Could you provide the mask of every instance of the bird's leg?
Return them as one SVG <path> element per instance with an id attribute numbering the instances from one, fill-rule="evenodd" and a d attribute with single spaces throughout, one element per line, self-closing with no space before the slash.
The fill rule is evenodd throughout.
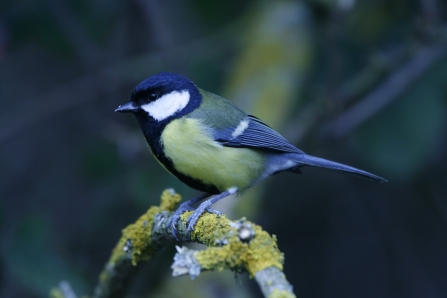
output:
<path id="1" fill-rule="evenodd" d="M 172 232 L 172 234 L 177 241 L 179 241 L 178 237 L 177 236 L 177 225 L 181 215 L 182 214 L 187 211 L 194 211 L 196 208 L 193 207 L 194 204 L 203 200 L 210 196 L 210 194 L 206 193 L 203 194 L 190 200 L 189 200 L 181 204 L 179 207 L 171 217 L 168 222 L 166 226 L 171 226 Z"/>
<path id="2" fill-rule="evenodd" d="M 186 223 L 188 227 L 187 230 L 188 235 L 193 229 L 199 218 L 203 213 L 207 211 L 209 212 L 211 209 L 209 209 L 210 206 L 222 199 L 237 192 L 238 188 L 236 187 L 232 187 L 227 190 L 219 194 L 214 196 L 203 202 L 197 207 L 193 213 L 188 219 Z M 216 212 L 212 212 L 210 213 L 214 213 Z"/>

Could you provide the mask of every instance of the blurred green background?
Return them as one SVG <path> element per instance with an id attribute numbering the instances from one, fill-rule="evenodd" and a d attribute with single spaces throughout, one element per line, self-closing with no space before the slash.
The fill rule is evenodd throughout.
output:
<path id="1" fill-rule="evenodd" d="M 114 114 L 114 108 L 128 101 L 132 89 L 142 80 L 160 71 L 180 72 L 206 90 L 225 96 L 250 113 L 258 116 L 307 153 L 341 162 L 370 171 L 389 180 L 385 185 L 351 176 L 305 168 L 305 175 L 283 174 L 270 178 L 240 198 L 226 198 L 219 207 L 234 220 L 244 215 L 278 237 L 279 248 L 285 253 L 285 272 L 298 297 L 447 297 L 447 2 L 440 0 L 417 0 L 195 1 L 39 0 L 2 0 L 0 7 L 0 297 L 46 297 L 50 289 L 62 280 L 68 280 L 78 294 L 91 294 L 99 274 L 123 228 L 132 222 L 152 204 L 158 204 L 162 190 L 171 186 L 186 199 L 197 194 L 164 171 L 150 154 L 135 120 L 131 116 Z M 241 287 L 230 272 L 208 272 L 191 282 L 188 277 L 172 278 L 170 268 L 174 251 L 173 246 L 152 260 L 138 276 L 130 291 L 129 297 L 257 297 L 261 295 L 255 283 L 243 275 Z"/>

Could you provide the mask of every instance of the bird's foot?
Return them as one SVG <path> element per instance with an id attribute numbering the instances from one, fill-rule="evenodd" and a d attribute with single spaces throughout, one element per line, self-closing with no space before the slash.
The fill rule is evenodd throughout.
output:
<path id="1" fill-rule="evenodd" d="M 190 234 L 193 229 L 199 218 L 203 213 L 208 212 L 220 216 L 222 215 L 222 212 L 209 208 L 201 209 L 200 206 L 196 209 L 186 202 L 179 206 L 179 207 L 171 217 L 168 222 L 166 226 L 171 226 L 171 230 L 172 234 L 177 241 L 179 241 L 178 234 L 177 225 L 179 221 L 182 214 L 188 211 L 194 211 L 192 215 L 188 218 L 186 222 L 187 227 L 187 234 Z"/>
<path id="2" fill-rule="evenodd" d="M 208 199 L 200 204 L 190 217 L 188 219 L 186 223 L 187 225 L 187 232 L 188 234 L 192 232 L 198 220 L 203 213 L 208 212 L 215 214 L 219 216 L 223 214 L 219 211 L 218 211 L 208 208 L 212 205 L 225 197 L 236 193 L 238 189 L 237 187 L 231 187 L 225 191 Z"/>
<path id="3" fill-rule="evenodd" d="M 167 223 L 167 227 L 171 226 L 171 230 L 172 234 L 177 241 L 179 241 L 177 229 L 177 225 L 179 221 L 182 214 L 188 211 L 194 211 L 197 209 L 192 206 L 196 203 L 204 199 L 209 196 L 208 194 L 204 194 L 200 196 L 199 196 L 181 204 L 179 207 L 170 218 L 168 222 Z"/>
<path id="4" fill-rule="evenodd" d="M 179 207 L 174 213 L 169 220 L 167 224 L 167 226 L 171 226 L 171 232 L 174 237 L 177 241 L 179 241 L 177 227 L 177 225 L 179 221 L 182 214 L 188 211 L 194 211 L 195 209 L 189 202 L 182 203 Z"/>
<path id="5" fill-rule="evenodd" d="M 189 235 L 193 230 L 199 218 L 206 212 L 207 212 L 220 216 L 222 215 L 222 212 L 209 208 L 213 203 L 211 199 L 200 204 L 191 215 L 187 220 L 186 222 L 187 228 L 187 234 Z"/>
<path id="6" fill-rule="evenodd" d="M 192 215 L 188 218 L 186 222 L 187 228 L 187 235 L 189 235 L 193 230 L 198 220 L 203 213 L 207 212 L 218 215 L 218 216 L 222 215 L 222 212 L 208 208 L 213 204 L 225 197 L 234 194 L 238 191 L 238 187 L 231 187 L 225 191 L 208 199 L 200 204 L 196 209 L 192 205 L 205 199 L 211 195 L 209 194 L 204 194 L 180 205 L 168 222 L 166 226 L 171 226 L 172 234 L 177 241 L 179 241 L 177 233 L 177 225 L 181 215 L 182 214 L 187 211 L 194 211 Z"/>

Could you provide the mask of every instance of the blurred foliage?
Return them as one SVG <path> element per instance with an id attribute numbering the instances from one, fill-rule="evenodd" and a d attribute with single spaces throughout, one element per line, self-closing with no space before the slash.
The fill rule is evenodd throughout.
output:
<path id="1" fill-rule="evenodd" d="M 447 2 L 439 0 L 376 0 L 190 1 L 18 0 L 5 0 L 0 2 L 0 280 L 0 297 L 46 297 L 50 288 L 67 279 L 79 295 L 91 293 L 99 273 L 122 229 L 158 200 L 160 191 L 173 186 L 185 199 L 198 194 L 168 174 L 151 156 L 134 119 L 112 113 L 115 107 L 127 101 L 134 86 L 146 77 L 160 71 L 180 72 L 203 88 L 226 97 L 278 130 L 305 152 L 363 168 L 390 180 L 388 184 L 376 184 L 349 176 L 304 169 L 305 175 L 282 174 L 269 179 L 240 199 L 228 198 L 219 207 L 232 217 L 247 216 L 278 237 L 279 247 L 286 255 L 285 272 L 297 296 L 328 297 L 446 297 L 447 203 L 446 107 L 447 91 Z M 260 293 L 255 284 L 244 277 L 241 288 L 232 278 L 232 273 L 208 273 L 193 281 L 169 277 L 173 251 L 168 250 L 142 270 L 131 290 L 131 296 L 184 297 L 259 297 Z M 440 48 L 440 55 L 428 61 L 425 68 L 409 69 L 409 79 L 400 94 L 382 93 L 387 102 L 370 115 L 354 115 L 362 120 L 344 135 L 337 135 L 330 129 L 336 119 L 349 124 L 349 110 L 361 104 L 394 74 L 400 72 L 426 48 Z"/>
<path id="2" fill-rule="evenodd" d="M 313 59 L 313 46 L 311 20 L 307 7 L 299 2 L 281 1 L 273 3 L 260 3 L 253 13 L 248 15 L 247 28 L 241 33 L 244 37 L 243 45 L 229 71 L 228 81 L 224 89 L 224 96 L 233 100 L 238 106 L 265 121 L 272 127 L 279 130 L 287 121 L 290 109 L 300 103 L 300 96 L 303 88 L 303 84 Z M 258 212 L 259 200 L 261 199 L 262 187 L 257 187 L 245 194 L 243 200 L 239 200 L 236 213 L 237 216 L 255 216 Z M 231 204 L 230 200 L 226 200 L 221 203 L 220 209 L 224 203 Z M 233 209 L 231 205 L 224 211 L 229 212 Z"/>
<path id="3" fill-rule="evenodd" d="M 255 13 L 249 16 L 247 29 L 240 33 L 245 35 L 244 45 L 236 59 L 234 66 L 230 69 L 230 73 L 226 96 L 233 99 L 240 107 L 267 121 L 273 127 L 279 129 L 288 115 L 288 109 L 298 102 L 302 84 L 312 62 L 313 58 L 313 45 L 311 37 L 311 21 L 309 12 L 305 6 L 297 2 L 280 1 L 273 4 L 265 3 L 259 7 Z"/>
<path id="4" fill-rule="evenodd" d="M 405 182 L 411 180 L 414 174 L 422 170 L 440 144 L 440 137 L 445 131 L 447 117 L 446 113 L 447 83 L 447 59 L 443 61 L 418 82 L 409 88 L 406 94 L 361 130 L 358 135 L 361 145 L 359 150 L 366 163 L 375 164 L 377 169 L 385 173 L 390 180 Z"/>
<path id="5" fill-rule="evenodd" d="M 86 182 L 90 182 L 94 184 L 97 184 L 102 181 L 106 181 L 119 174 L 120 167 L 119 162 L 119 156 L 118 156 L 115 144 L 108 142 L 103 142 L 96 144 L 94 144 L 90 147 L 85 149 L 84 158 L 79 168 L 83 171 L 82 175 Z"/>
<path id="6" fill-rule="evenodd" d="M 84 292 L 88 290 L 82 277 L 82 272 L 73 259 L 67 258 L 64 248 L 59 246 L 59 242 L 51 239 L 52 233 L 50 227 L 44 218 L 34 215 L 30 215 L 20 223 L 15 232 L 15 236 L 9 248 L 6 252 L 6 266 L 15 277 L 19 279 L 19 284 L 24 287 L 40 296 L 45 297 L 48 293 L 48 285 L 64 276 L 70 281 L 75 289 L 80 292 Z"/>

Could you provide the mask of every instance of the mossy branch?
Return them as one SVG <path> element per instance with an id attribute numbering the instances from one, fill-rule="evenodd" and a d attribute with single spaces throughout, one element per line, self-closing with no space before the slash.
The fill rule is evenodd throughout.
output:
<path id="1" fill-rule="evenodd" d="M 192 279 L 198 276 L 201 271 L 209 270 L 218 271 L 228 269 L 238 272 L 246 272 L 257 281 L 265 297 L 295 297 L 292 288 L 282 272 L 284 259 L 283 255 L 278 249 L 275 236 L 271 236 L 260 227 L 244 219 L 236 221 L 230 221 L 224 215 L 218 216 L 214 214 L 206 213 L 200 217 L 193 231 L 189 236 L 186 232 L 186 220 L 192 212 L 186 212 L 181 217 L 178 227 L 178 237 L 184 241 L 201 243 L 209 247 L 199 251 L 178 247 L 172 267 L 174 276 L 189 274 Z M 172 190 L 166 190 L 162 193 L 160 206 L 152 207 L 134 223 L 125 228 L 122 235 L 100 277 L 92 297 L 99 298 L 121 297 L 125 295 L 129 282 L 146 261 L 155 256 L 158 251 L 175 240 L 167 223 L 170 217 L 182 198 Z M 53 288 L 50 297 L 64 297 L 63 292 Z"/>

